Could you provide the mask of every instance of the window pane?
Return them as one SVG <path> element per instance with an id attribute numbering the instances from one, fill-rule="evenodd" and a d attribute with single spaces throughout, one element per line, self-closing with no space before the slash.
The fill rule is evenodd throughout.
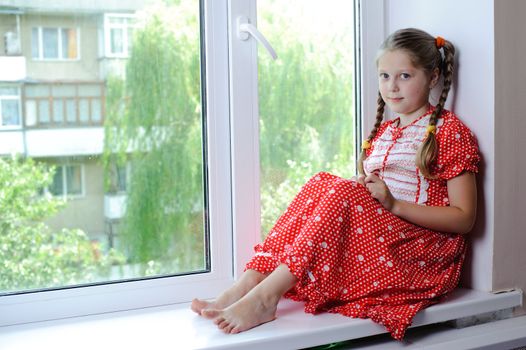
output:
<path id="1" fill-rule="evenodd" d="M 123 0 L 118 2 L 123 14 L 137 16 L 140 24 L 134 27 L 134 51 L 125 59 L 106 58 L 96 50 L 105 46 L 104 38 L 112 37 L 113 50 L 124 50 L 130 30 L 128 17 L 117 20 L 118 27 L 105 27 L 106 4 L 97 9 L 96 2 L 79 10 L 78 3 L 65 1 L 56 13 L 47 5 L 31 7 L 31 11 L 18 13 L 23 32 L 29 30 L 25 25 L 31 25 L 31 56 L 59 60 L 35 66 L 30 79 L 20 82 L 21 99 L 2 99 L 2 122 L 14 123 L 17 118 L 26 118 L 23 124 L 39 131 L 26 133 L 26 145 L 38 145 L 23 150 L 27 158 L 16 160 L 0 158 L 9 165 L 0 167 L 0 188 L 14 191 L 12 196 L 0 196 L 0 207 L 10 211 L 1 216 L 14 219 L 9 231 L 0 233 L 0 295 L 113 281 L 180 275 L 209 271 L 205 177 L 202 106 L 201 65 L 200 1 L 196 0 L 142 2 Z M 25 176 L 16 183 L 24 188 L 11 188 L 1 180 Z M 24 116 L 14 115 L 15 106 L 24 100 Z M 76 60 L 82 48 L 82 60 Z M 137 9 L 138 3 L 149 4 Z M 10 15 L 14 24 L 17 15 Z M 3 204 L 4 198 L 14 198 Z M 18 250 L 11 249 L 14 243 Z"/>
<path id="2" fill-rule="evenodd" d="M 54 174 L 52 183 L 49 189 L 52 194 L 56 196 L 60 196 L 64 194 L 64 189 L 63 191 L 64 185 L 63 172 L 64 170 L 62 166 L 59 166 L 55 167 L 55 172 Z"/>
<path id="3" fill-rule="evenodd" d="M 67 101 L 66 99 L 66 119 L 68 123 L 72 123 L 76 122 L 77 119 L 76 112 L 75 100 L 68 99 Z"/>
<path id="4" fill-rule="evenodd" d="M 102 119 L 102 110 L 101 101 L 97 99 L 93 99 L 92 101 L 91 99 L 91 118 L 93 122 L 100 122 Z"/>
<path id="5" fill-rule="evenodd" d="M 25 117 L 26 125 L 29 126 L 35 126 L 37 123 L 37 112 L 36 101 L 34 100 L 27 100 L 25 106 Z"/>
<path id="6" fill-rule="evenodd" d="M 18 89 L 15 87 L 0 87 L 0 96 L 18 96 Z"/>
<path id="7" fill-rule="evenodd" d="M 79 112 L 80 122 L 83 123 L 88 123 L 90 118 L 89 117 L 89 101 L 86 99 L 80 99 L 79 102 Z"/>
<path id="8" fill-rule="evenodd" d="M 124 49 L 123 40 L 123 29 L 117 28 L 115 28 L 110 30 L 111 36 L 111 53 L 118 54 L 123 53 Z"/>
<path id="9" fill-rule="evenodd" d="M 62 58 L 67 59 L 77 59 L 77 35 L 76 30 L 72 29 L 62 29 Z"/>
<path id="10" fill-rule="evenodd" d="M 62 100 L 54 100 L 53 103 L 53 122 L 58 123 L 62 123 L 64 120 L 64 101 Z"/>
<path id="11" fill-rule="evenodd" d="M 68 195 L 82 195 L 82 183 L 81 166 L 77 165 L 70 165 L 66 167 L 66 189 Z"/>
<path id="12" fill-rule="evenodd" d="M 50 118 L 49 101 L 47 100 L 41 100 L 39 101 L 38 102 L 38 122 L 41 123 L 48 123 L 50 122 Z"/>
<path id="13" fill-rule="evenodd" d="M 305 181 L 316 172 L 328 171 L 347 178 L 354 174 L 354 166 L 353 63 L 354 59 L 353 26 L 353 2 L 346 0 L 319 1 L 315 0 L 258 0 L 258 27 L 274 47 L 278 55 L 278 60 L 274 62 L 261 46 L 258 50 L 260 134 L 262 235 L 266 235 L 272 226 Z"/>
<path id="14" fill-rule="evenodd" d="M 43 57 L 49 59 L 54 59 L 58 58 L 58 32 L 56 28 L 42 28 L 43 51 Z"/>
<path id="15" fill-rule="evenodd" d="M 25 95 L 28 97 L 45 97 L 49 96 L 50 92 L 50 87 L 46 85 L 33 85 L 29 86 L 29 85 L 25 87 Z"/>
<path id="16" fill-rule="evenodd" d="M 20 125 L 19 110 L 19 100 L 0 100 L 1 106 L 1 125 L 7 126 L 8 125 Z"/>

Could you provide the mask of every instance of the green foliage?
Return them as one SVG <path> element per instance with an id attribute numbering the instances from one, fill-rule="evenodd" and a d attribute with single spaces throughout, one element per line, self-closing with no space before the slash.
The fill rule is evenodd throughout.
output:
<path id="1" fill-rule="evenodd" d="M 144 25 L 135 31 L 133 50 L 126 67 L 126 76 L 124 80 L 113 78 L 108 81 L 108 115 L 106 122 L 105 163 L 108 174 L 116 165 L 128 160 L 131 165 L 131 177 L 127 194 L 127 208 L 119 230 L 119 237 L 130 262 L 157 266 L 159 260 L 171 261 L 177 259 L 181 263 L 177 270 L 186 271 L 204 266 L 202 254 L 188 254 L 188 252 L 203 251 L 203 187 L 200 94 L 199 28 L 197 21 L 197 7 L 195 2 L 184 1 L 167 8 L 163 6 L 153 9 L 145 17 Z"/>
<path id="2" fill-rule="evenodd" d="M 199 77 L 200 71 L 198 25 L 195 1 L 164 1 L 165 5 L 159 6 L 151 10 L 135 34 L 132 54 L 128 62 L 125 79 L 109 79 L 108 84 L 105 157 L 106 168 L 108 175 L 114 166 L 129 161 L 132 169 L 126 212 L 119 235 L 130 261 L 147 265 L 150 271 L 163 271 L 158 261 L 179 261 L 181 272 L 202 265 L 203 238 L 202 215 L 202 193 L 203 187 Z M 316 172 L 324 170 L 334 172 L 342 176 L 350 176 L 354 173 L 353 80 L 352 51 L 349 36 L 353 33 L 335 30 L 329 35 L 317 33 L 302 34 L 306 26 L 298 24 L 293 30 L 288 23 L 302 16 L 291 15 L 290 10 L 296 8 L 287 2 L 266 0 L 268 6 L 258 7 L 260 14 L 259 26 L 277 50 L 280 59 L 272 62 L 263 51 L 259 58 L 259 79 L 262 219 L 264 234 L 290 201 L 303 182 Z"/>
<path id="3" fill-rule="evenodd" d="M 276 49 L 279 58 L 275 61 L 271 60 L 265 51 L 260 50 L 259 59 L 260 154 L 261 166 L 262 234 L 266 234 L 305 181 L 316 172 L 327 171 L 349 178 L 354 172 L 353 63 L 352 34 L 350 30 L 332 28 L 323 32 L 324 26 L 317 27 L 308 22 L 311 18 L 296 13 L 299 9 L 288 2 L 265 0 L 259 6 L 259 26 Z M 315 1 L 302 1 L 301 8 L 319 9 Z"/>
<path id="4" fill-rule="evenodd" d="M 113 259 L 118 259 L 118 255 L 112 252 L 106 257 L 101 256 L 97 246 L 90 242 L 85 233 L 79 230 L 68 230 L 64 229 L 60 232 L 53 232 L 42 221 L 56 213 L 65 203 L 48 195 L 39 195 L 43 189 L 51 184 L 54 170 L 28 159 L 13 158 L 9 159 L 0 158 L 0 229 L 0 291 L 24 290 L 76 284 L 93 281 L 107 273 Z"/>

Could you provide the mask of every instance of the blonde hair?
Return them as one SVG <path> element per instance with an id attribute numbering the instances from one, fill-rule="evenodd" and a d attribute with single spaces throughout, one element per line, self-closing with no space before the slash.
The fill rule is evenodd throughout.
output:
<path id="1" fill-rule="evenodd" d="M 378 57 L 387 51 L 402 50 L 408 54 L 414 66 L 423 69 L 429 74 L 438 69 L 439 75 L 443 75 L 443 87 L 436 107 L 430 117 L 429 126 L 435 127 L 438 119 L 442 112 L 449 92 L 452 84 L 454 62 L 455 48 L 449 41 L 441 39 L 440 45 L 437 45 L 437 39 L 422 30 L 411 28 L 399 30 L 390 35 L 383 43 L 380 47 Z M 429 132 L 426 138 L 418 150 L 415 161 L 417 167 L 423 176 L 430 178 L 432 177 L 430 169 L 438 154 L 438 146 L 434 132 Z M 378 93 L 376 121 L 374 126 L 366 140 L 371 143 L 376 135 L 384 117 L 385 103 L 380 93 Z M 367 157 L 366 149 L 362 148 L 358 166 L 360 174 L 364 174 L 363 162 Z M 443 57 L 440 51 L 441 47 L 443 51 Z"/>

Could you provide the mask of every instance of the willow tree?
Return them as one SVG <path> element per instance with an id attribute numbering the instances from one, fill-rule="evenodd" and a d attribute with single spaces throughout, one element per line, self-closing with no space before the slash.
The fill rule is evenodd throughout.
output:
<path id="1" fill-rule="evenodd" d="M 202 134 L 200 90 L 199 35 L 197 16 L 197 6 L 188 7 L 189 1 L 182 1 L 148 14 L 144 23 L 134 33 L 133 49 L 126 66 L 126 74 L 124 79 L 113 78 L 108 80 L 108 114 L 105 126 L 105 163 L 108 174 L 115 165 L 129 162 L 131 171 L 127 193 L 126 211 L 119 228 L 119 240 L 131 262 L 142 263 L 163 262 L 160 272 L 179 272 L 172 269 L 184 271 L 202 267 L 203 261 L 202 247 L 203 241 L 203 197 Z"/>
<path id="2" fill-rule="evenodd" d="M 316 10 L 321 6 L 317 0 L 298 0 L 286 2 L 277 0 L 262 0 L 258 15 L 258 25 L 277 51 L 278 61 L 272 61 L 263 49 L 259 55 L 260 150 L 261 162 L 263 235 L 267 233 L 273 223 L 308 177 L 319 171 L 330 171 L 346 178 L 354 174 L 354 122 L 353 99 L 354 89 L 352 27 L 343 21 L 326 25 L 313 25 L 311 21 L 320 20 Z M 308 8 L 312 12 L 298 16 L 297 12 Z M 343 1 L 332 5 L 342 7 Z"/>

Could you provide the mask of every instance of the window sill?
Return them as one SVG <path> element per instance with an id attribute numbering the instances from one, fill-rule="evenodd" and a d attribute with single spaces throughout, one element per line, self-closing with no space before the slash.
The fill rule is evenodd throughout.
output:
<path id="1" fill-rule="evenodd" d="M 0 328 L 0 348 L 13 350 L 38 348 L 69 349 L 117 349 L 243 349 L 296 349 L 358 338 L 385 333 L 385 329 L 369 320 L 353 319 L 333 314 L 320 314 L 315 316 L 303 313 L 303 304 L 283 299 L 278 306 L 278 319 L 249 331 L 234 335 L 226 335 L 220 332 L 213 323 L 192 313 L 187 304 L 180 304 L 144 309 L 14 326 Z M 514 307 L 521 304 L 522 293 L 518 291 L 496 294 L 459 288 L 448 301 L 428 308 L 415 317 L 413 327 L 421 326 Z"/>

